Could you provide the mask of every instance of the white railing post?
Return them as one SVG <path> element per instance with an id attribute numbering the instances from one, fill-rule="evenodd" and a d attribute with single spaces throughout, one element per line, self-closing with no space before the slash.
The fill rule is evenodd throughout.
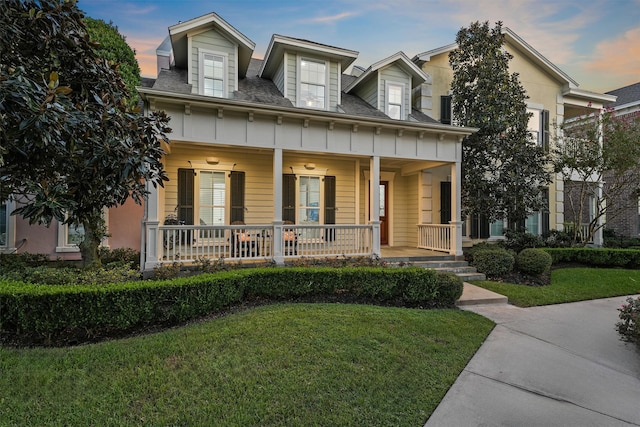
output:
<path id="1" fill-rule="evenodd" d="M 278 265 L 284 265 L 283 240 L 283 221 L 273 221 L 273 236 L 272 240 L 273 244 L 273 249 L 272 254 L 274 262 Z"/>
<path id="2" fill-rule="evenodd" d="M 462 246 L 462 222 L 458 221 L 450 221 L 450 242 L 449 253 L 457 257 L 463 255 Z"/>
<path id="3" fill-rule="evenodd" d="M 161 250 L 160 244 L 162 240 L 160 235 L 161 231 L 159 229 L 159 221 L 147 221 L 144 228 L 145 236 L 145 256 L 143 268 L 144 271 L 151 270 L 157 267 L 159 259 L 159 254 Z"/>

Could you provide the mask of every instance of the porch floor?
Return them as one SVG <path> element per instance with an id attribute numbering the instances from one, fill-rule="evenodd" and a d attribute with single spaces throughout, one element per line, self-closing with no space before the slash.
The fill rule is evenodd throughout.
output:
<path id="1" fill-rule="evenodd" d="M 402 260 L 407 261 L 427 258 L 447 260 L 453 260 L 455 257 L 446 253 L 417 248 L 415 247 L 397 247 L 381 246 L 381 259 L 387 259 Z"/>

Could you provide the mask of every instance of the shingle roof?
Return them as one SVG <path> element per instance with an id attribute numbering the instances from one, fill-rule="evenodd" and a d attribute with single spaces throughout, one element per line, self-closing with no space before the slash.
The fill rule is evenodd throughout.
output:
<path id="1" fill-rule="evenodd" d="M 252 58 L 249 65 L 246 77 L 238 79 L 238 90 L 233 93 L 232 99 L 240 100 L 269 105 L 295 108 L 292 102 L 284 97 L 272 80 L 259 77 L 258 74 L 264 60 Z M 151 79 L 145 79 L 144 86 L 151 83 L 153 89 L 182 94 L 192 94 L 192 85 L 187 83 L 187 70 L 175 68 L 161 70 L 155 82 Z M 349 94 L 342 92 L 341 97 L 341 103 L 338 109 L 346 114 L 373 118 L 390 119 L 387 115 L 378 110 L 356 95 Z M 430 117 L 417 110 L 413 109 L 410 115 L 410 120 L 426 123 L 439 123 Z M 344 74 L 342 78 L 342 87 L 356 79 L 356 77 Z"/>
<path id="2" fill-rule="evenodd" d="M 615 103 L 608 105 L 615 108 L 615 107 L 631 103 L 640 101 L 640 82 L 624 87 L 607 92 L 606 93 L 611 95 L 615 95 L 618 97 Z"/>
<path id="3" fill-rule="evenodd" d="M 186 70 L 175 68 L 169 69 L 171 70 L 163 69 L 160 71 L 156 80 L 152 88 L 165 91 L 183 94 L 192 94 L 192 85 L 188 84 L 187 81 L 188 74 Z"/>

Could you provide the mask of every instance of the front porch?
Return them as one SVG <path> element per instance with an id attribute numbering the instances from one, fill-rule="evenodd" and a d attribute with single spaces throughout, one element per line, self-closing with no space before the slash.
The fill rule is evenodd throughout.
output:
<path id="1" fill-rule="evenodd" d="M 149 241 L 155 241 L 155 245 L 149 245 L 150 252 L 145 255 L 147 260 L 157 260 L 156 265 L 179 262 L 189 264 L 204 260 L 215 261 L 223 260 L 233 262 L 251 261 L 274 262 L 279 265 L 296 258 L 377 257 L 408 261 L 418 258 L 456 256 L 456 245 L 451 243 L 456 230 L 456 225 L 424 224 L 417 225 L 416 229 L 419 239 L 417 247 L 400 247 L 380 246 L 379 241 L 379 225 L 338 225 L 334 224 L 312 225 L 285 224 L 281 222 L 272 224 L 229 225 L 223 226 L 163 225 L 156 228 L 150 227 L 147 230 Z"/>

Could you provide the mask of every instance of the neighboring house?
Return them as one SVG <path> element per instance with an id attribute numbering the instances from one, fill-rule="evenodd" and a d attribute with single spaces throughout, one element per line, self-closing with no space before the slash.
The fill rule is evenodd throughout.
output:
<path id="1" fill-rule="evenodd" d="M 164 110 L 171 116 L 171 140 L 164 163 L 170 179 L 162 189 L 149 186 L 151 195 L 145 207 L 143 255 L 145 269 L 155 268 L 159 263 L 195 261 L 202 258 L 267 259 L 279 264 L 289 257 L 380 255 L 383 247 L 411 247 L 435 250 L 456 256 L 462 255 L 460 208 L 461 139 L 475 131 L 435 121 L 412 107 L 412 91 L 432 79 L 401 51 L 366 68 L 355 67 L 351 76 L 343 73 L 358 58 L 356 51 L 274 34 L 263 59 L 252 58 L 255 43 L 216 14 L 212 13 L 169 27 L 169 37 L 157 50 L 160 72 L 153 87 L 139 89 L 147 111 Z"/>
<path id="2" fill-rule="evenodd" d="M 615 231 L 618 235 L 626 237 L 635 238 L 640 237 L 640 197 L 631 191 L 620 196 L 624 199 L 624 204 L 628 204 L 629 208 L 616 217 L 606 221 L 606 228 Z M 615 117 L 640 117 L 640 82 L 607 92 L 608 95 L 618 96 L 615 102 L 606 106 L 614 110 Z M 634 203 L 628 203 L 630 199 L 634 199 Z"/>
<path id="3" fill-rule="evenodd" d="M 79 260 L 80 256 L 78 245 L 83 237 L 83 230 L 65 225 L 53 220 L 50 227 L 38 225 L 30 225 L 28 221 L 19 216 L 11 215 L 18 203 L 14 201 L 5 201 L 0 204 L 0 253 L 22 253 L 26 252 L 48 255 L 50 259 Z M 136 205 L 133 201 L 129 201 L 122 206 L 111 209 L 106 209 L 104 214 L 109 233 L 103 244 L 111 249 L 120 248 L 131 248 L 140 251 L 141 243 L 141 220 L 143 212 L 143 206 Z"/>
<path id="4" fill-rule="evenodd" d="M 510 72 L 518 72 L 520 81 L 528 96 L 527 105 L 528 111 L 532 113 L 529 129 L 535 143 L 546 149 L 554 142 L 555 124 L 590 111 L 598 111 L 605 105 L 615 100 L 615 97 L 579 89 L 575 81 L 508 28 L 504 28 L 505 49 L 514 56 L 510 63 Z M 427 115 L 447 124 L 452 123 L 450 90 L 453 72 L 449 64 L 448 54 L 458 46 L 453 44 L 421 53 L 412 59 L 431 78 L 420 87 L 414 97 L 415 106 Z M 531 215 L 526 222 L 527 231 L 540 235 L 552 229 L 563 230 L 566 221 L 564 205 L 565 182 L 555 176 L 553 181 L 545 194 L 545 198 L 549 201 L 548 208 Z M 490 223 L 481 214 L 465 220 L 464 238 L 469 244 L 477 239 L 502 239 L 505 221 Z"/>

